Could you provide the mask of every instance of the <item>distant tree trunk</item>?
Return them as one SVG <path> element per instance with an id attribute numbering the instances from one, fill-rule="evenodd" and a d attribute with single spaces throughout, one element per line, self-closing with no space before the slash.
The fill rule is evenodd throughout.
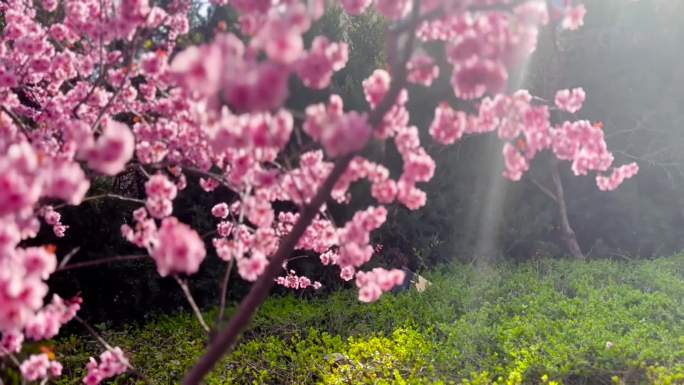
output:
<path id="1" fill-rule="evenodd" d="M 538 66 L 537 70 L 542 76 L 529 86 L 535 95 L 541 96 L 548 100 L 553 100 L 561 82 L 561 77 L 564 65 L 563 59 L 559 50 L 557 31 L 558 21 L 552 21 L 549 26 L 542 31 L 538 41 L 537 53 L 535 57 L 533 70 Z M 555 159 L 549 159 L 549 167 L 553 184 L 552 188 L 547 188 L 543 184 L 532 179 L 531 180 L 542 192 L 553 200 L 557 206 L 560 219 L 561 237 L 564 244 L 571 256 L 577 259 L 586 259 L 577 240 L 576 235 L 569 221 L 567 208 L 562 180 L 559 170 L 559 161 Z M 552 123 L 557 123 L 563 120 L 557 109 L 550 108 L 549 112 Z M 546 0 L 550 10 L 553 6 L 551 0 Z M 546 55 L 540 56 L 539 52 L 551 52 Z"/>
<path id="2" fill-rule="evenodd" d="M 568 250 L 575 259 L 586 259 L 577 241 L 575 232 L 569 222 L 567 211 L 567 207 L 564 195 L 564 190 L 558 166 L 558 161 L 552 159 L 551 164 L 551 172 L 560 219 L 561 230 L 562 232 L 561 236 Z"/>

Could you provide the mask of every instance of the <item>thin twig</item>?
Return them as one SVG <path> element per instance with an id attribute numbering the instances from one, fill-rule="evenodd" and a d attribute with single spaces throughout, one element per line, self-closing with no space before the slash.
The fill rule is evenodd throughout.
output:
<path id="1" fill-rule="evenodd" d="M 74 319 L 83 325 L 86 329 L 104 348 L 108 350 L 112 350 L 114 349 L 97 331 L 84 320 L 78 316 L 74 316 Z"/>
<path id="2" fill-rule="evenodd" d="M 192 166 L 180 165 L 184 171 L 201 176 L 202 177 L 213 179 L 215 180 L 225 187 L 233 191 L 240 190 L 230 183 L 223 175 L 215 173 L 209 171 L 205 171 L 198 168 Z M 173 164 L 163 163 L 157 163 L 150 166 L 156 169 L 165 169 L 163 168 L 174 166 Z"/>
<path id="3" fill-rule="evenodd" d="M 8 356 L 14 365 L 16 365 L 18 369 L 19 368 L 21 364 L 17 357 L 13 353 L 9 353 Z"/>
<path id="4" fill-rule="evenodd" d="M 143 175 L 148 178 L 150 178 L 150 174 L 147 172 L 142 164 L 138 164 L 138 168 Z"/>
<path id="5" fill-rule="evenodd" d="M 26 137 L 26 139 L 30 141 L 30 130 L 26 126 L 19 118 L 16 114 L 7 108 L 3 105 L 0 105 L 0 109 L 8 115 L 17 126 L 19 126 L 19 127 Z"/>
<path id="6" fill-rule="evenodd" d="M 97 128 L 97 127 L 107 112 L 114 102 L 118 97 L 123 88 L 126 84 L 129 78 L 132 71 L 130 65 L 124 68 L 127 68 L 126 73 L 124 77 L 121 82 L 115 90 L 111 97 L 102 109 L 101 109 L 91 127 L 94 132 Z"/>
<path id="7" fill-rule="evenodd" d="M 75 248 L 65 255 L 59 265 L 57 270 L 64 268 L 69 261 L 74 256 L 80 251 L 80 247 L 75 247 Z"/>
<path id="8" fill-rule="evenodd" d="M 56 269 L 55 273 L 71 270 L 92 267 L 117 262 L 139 260 L 145 259 L 149 257 L 148 255 L 128 255 L 126 256 L 118 256 L 95 260 L 71 264 L 72 265 L 61 266 Z"/>
<path id="9" fill-rule="evenodd" d="M 224 319 L 226 303 L 226 299 L 230 274 L 233 267 L 235 257 L 230 259 L 230 261 L 225 274 L 221 289 L 221 293 L 219 313 L 215 327 L 217 331 Z M 251 193 L 252 187 L 251 185 L 248 185 L 246 190 L 244 194 L 241 194 L 240 200 L 241 202 L 240 207 L 240 211 L 237 220 L 236 228 L 239 229 L 242 224 L 243 224 L 245 215 L 244 204 L 243 204 L 245 197 Z M 242 255 L 243 252 L 242 247 L 242 242 L 240 242 L 239 245 L 238 255 Z"/>
<path id="10" fill-rule="evenodd" d="M 558 200 L 555 194 L 552 192 L 546 187 L 539 182 L 534 178 L 533 177 L 529 177 L 530 182 L 532 183 L 541 191 L 555 202 L 558 203 Z"/>
<path id="11" fill-rule="evenodd" d="M 72 108 L 72 116 L 77 119 L 81 118 L 78 114 L 78 110 L 93 94 L 97 87 L 103 84 L 104 84 L 104 82 L 102 78 L 98 77 L 91 87 L 87 94 Z"/>
<path id="12" fill-rule="evenodd" d="M 81 203 L 102 199 L 108 198 L 110 199 L 114 199 L 142 204 L 146 203 L 144 200 L 133 198 L 128 197 L 116 194 L 107 193 L 105 194 L 95 195 L 84 198 Z M 68 204 L 64 203 L 59 205 L 54 206 L 54 209 L 59 209 L 68 206 Z"/>
<path id="13" fill-rule="evenodd" d="M 80 323 L 107 351 L 115 350 L 95 329 L 84 320 L 78 316 L 74 316 L 74 319 Z M 146 376 L 139 371 L 126 359 L 125 360 L 124 364 L 129 371 L 133 374 L 138 377 L 144 382 L 149 385 L 153 384 Z"/>
<path id="14" fill-rule="evenodd" d="M 202 176 L 209 178 L 214 179 L 230 189 L 235 190 L 235 187 L 230 184 L 222 175 L 199 169 L 194 167 L 188 166 L 183 166 L 183 170 Z"/>
<path id="15" fill-rule="evenodd" d="M 181 288 L 184 294 L 200 324 L 203 329 L 208 333 L 210 332 L 210 329 L 206 323 L 202 315 L 200 310 L 195 301 L 192 295 L 186 282 L 177 276 L 173 276 Z"/>
<path id="16" fill-rule="evenodd" d="M 294 261 L 310 257 L 310 255 L 300 255 L 295 257 L 287 259 L 286 262 L 287 263 L 293 262 Z"/>
<path id="17" fill-rule="evenodd" d="M 223 278 L 221 289 L 221 293 L 219 311 L 216 322 L 215 329 L 219 328 L 222 321 L 223 321 L 225 312 L 227 296 L 228 287 L 231 273 L 234 265 L 235 258 L 231 258 L 227 265 L 225 274 Z"/>

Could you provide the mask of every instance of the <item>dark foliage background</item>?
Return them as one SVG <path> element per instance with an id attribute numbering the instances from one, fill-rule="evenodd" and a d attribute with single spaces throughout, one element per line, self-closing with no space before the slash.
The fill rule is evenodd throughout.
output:
<path id="1" fill-rule="evenodd" d="M 684 26 L 676 16 L 684 14 L 684 2 L 661 0 L 642 0 L 634 3 L 621 0 L 587 0 L 589 12 L 583 30 L 560 34 L 557 53 L 550 45 L 549 30 L 542 33 L 540 45 L 532 61 L 515 76 L 515 82 L 550 100 L 554 84 L 561 88 L 583 86 L 589 97 L 580 117 L 603 122 L 618 163 L 638 160 L 642 172 L 614 193 L 599 193 L 591 177 L 571 177 L 566 163 L 562 168 L 570 219 L 583 250 L 590 258 L 605 257 L 636 259 L 671 254 L 682 248 L 681 228 L 684 223 L 684 202 L 682 198 L 682 134 L 684 94 L 683 52 Z M 449 70 L 445 65 L 440 80 L 430 89 L 412 88 L 410 106 L 413 124 L 420 128 L 425 145 L 438 164 L 436 177 L 424 187 L 429 195 L 427 207 L 415 212 L 392 206 L 388 222 L 375 236 L 384 249 L 374 264 L 407 267 L 417 270 L 458 259 L 465 261 L 522 261 L 544 256 L 562 257 L 566 252 L 559 238 L 557 208 L 531 181 L 550 185 L 548 162 L 537 160 L 529 177 L 515 184 L 502 179 L 501 143 L 494 137 L 467 138 L 452 147 L 438 146 L 426 135 L 436 104 L 445 99 L 458 105 L 450 94 Z M 65 297 L 82 291 L 86 317 L 99 322 L 139 319 L 158 311 L 171 311 L 187 306 L 175 281 L 158 277 L 152 261 L 144 260 L 57 273 L 51 279 L 51 287 Z M 315 25 L 310 36 L 321 33 L 351 44 L 350 64 L 336 75 L 330 91 L 312 92 L 293 79 L 288 106 L 301 112 L 308 104 L 326 100 L 330 92 L 341 94 L 348 109 L 367 109 L 360 84 L 375 68 L 383 67 L 383 22 L 372 14 L 351 18 L 334 9 Z M 57 240 L 46 229 L 36 242 L 57 244 L 60 257 L 80 245 L 72 263 L 122 255 L 142 253 L 122 240 L 119 229 L 137 205 L 113 200 L 101 200 L 62 210 L 65 223 L 71 226 L 65 238 Z M 175 201 L 174 214 L 203 234 L 212 230 L 213 220 L 207 214 L 212 204 L 232 198 L 230 192 L 220 189 L 208 195 L 199 189 L 194 176 L 188 174 L 189 188 Z M 227 8 L 218 9 L 195 6 L 193 32 L 183 37 L 181 47 L 209 40 L 218 28 L 231 28 L 236 16 Z M 226 266 L 214 255 L 208 256 L 199 273 L 191 279 L 191 288 L 201 307 L 218 303 L 218 287 Z M 131 174 L 97 181 L 92 194 L 110 192 L 142 198 L 141 175 Z M 340 287 L 336 269 L 323 268 L 311 258 L 295 261 L 291 267 L 325 283 L 327 291 Z M 343 223 L 355 209 L 372 204 L 365 185 L 355 187 L 353 208 L 331 207 L 339 224 Z M 371 147 L 372 158 L 382 160 L 398 173 L 402 165 L 392 145 Z M 249 287 L 234 275 L 230 289 L 231 299 L 239 299 Z M 426 47 L 438 57 L 443 54 L 433 46 Z"/>

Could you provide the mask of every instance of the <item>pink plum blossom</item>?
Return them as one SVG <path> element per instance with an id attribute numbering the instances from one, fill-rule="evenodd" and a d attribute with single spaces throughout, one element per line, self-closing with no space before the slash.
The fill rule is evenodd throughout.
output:
<path id="1" fill-rule="evenodd" d="M 568 6 L 565 10 L 565 14 L 562 21 L 562 25 L 564 29 L 572 30 L 576 30 L 584 25 L 584 18 L 586 14 L 586 7 L 582 3 L 572 6 Z"/>
<path id="2" fill-rule="evenodd" d="M 401 270 L 388 270 L 380 268 L 376 268 L 368 272 L 358 272 L 356 275 L 356 284 L 359 289 L 359 300 L 363 302 L 374 302 L 379 299 L 382 293 L 390 291 L 394 286 L 401 285 L 405 278 L 405 273 Z"/>
<path id="3" fill-rule="evenodd" d="M 133 156 L 135 144 L 135 139 L 130 129 L 125 125 L 110 119 L 104 128 L 102 134 L 90 149 L 86 150 L 85 157 L 88 162 L 88 166 L 95 170 L 108 175 L 115 175 L 124 170 L 126 164 Z"/>
<path id="4" fill-rule="evenodd" d="M 84 385 L 96 385 L 109 378 L 125 373 L 128 369 L 129 363 L 120 347 L 116 347 L 109 349 L 100 354 L 100 362 L 97 362 L 92 356 L 86 366 L 87 373 L 83 380 Z"/>
<path id="5" fill-rule="evenodd" d="M 575 113 L 580 110 L 585 100 L 586 95 L 582 88 L 576 88 L 572 90 L 565 89 L 557 92 L 555 98 L 555 103 L 557 107 L 561 109 L 571 113 Z"/>
<path id="6" fill-rule="evenodd" d="M 418 55 L 413 58 L 407 63 L 408 77 L 408 81 L 417 84 L 425 86 L 430 86 L 435 79 L 439 76 L 439 67 L 435 64 L 433 59 L 430 56 L 422 54 L 423 55 Z"/>
<path id="7" fill-rule="evenodd" d="M 227 218 L 227 217 L 229 213 L 229 208 L 227 204 L 228 203 L 223 202 L 213 206 L 211 210 L 212 215 L 215 217 L 223 219 Z"/>
<path id="8" fill-rule="evenodd" d="M 432 137 L 441 144 L 448 145 L 453 143 L 461 138 L 465 132 L 467 125 L 467 118 L 465 113 L 460 111 L 454 111 L 447 103 L 441 103 L 435 111 L 435 116 L 432 124 L 430 127 L 429 132 Z"/>
<path id="9" fill-rule="evenodd" d="M 611 191 L 616 189 L 626 180 L 631 178 L 637 174 L 639 170 L 639 168 L 637 164 L 633 162 L 613 169 L 613 172 L 609 176 L 597 175 L 596 180 L 598 187 L 601 191 Z"/>
<path id="10" fill-rule="evenodd" d="M 155 243 L 152 247 L 150 255 L 156 261 L 158 273 L 162 276 L 180 273 L 189 274 L 193 274 L 197 272 L 201 263 L 204 259 L 206 255 L 204 243 L 197 233 L 187 225 L 180 222 L 175 217 L 169 217 L 162 220 L 162 223 L 157 233 Z"/>

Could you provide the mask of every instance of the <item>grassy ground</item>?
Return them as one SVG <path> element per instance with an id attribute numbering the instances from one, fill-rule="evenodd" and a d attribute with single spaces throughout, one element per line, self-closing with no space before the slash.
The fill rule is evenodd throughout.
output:
<path id="1" fill-rule="evenodd" d="M 433 284 L 427 292 L 388 295 L 375 304 L 359 304 L 353 292 L 341 292 L 322 299 L 305 301 L 292 297 L 270 298 L 262 309 L 235 352 L 221 363 L 208 380 L 208 384 L 420 384 L 424 383 L 485 384 L 683 384 L 684 378 L 684 255 L 651 261 L 635 262 L 592 261 L 587 263 L 544 260 L 517 266 L 482 268 L 454 265 L 427 275 Z M 203 352 L 206 337 L 190 314 L 159 317 L 145 325 L 116 330 L 101 330 L 107 339 L 129 352 L 136 367 L 157 384 L 177 383 L 185 371 Z M 65 375 L 59 384 L 72 384 L 79 381 L 88 356 L 99 352 L 99 347 L 87 337 L 71 336 L 56 342 L 57 356 L 65 365 Z M 123 376 L 116 383 L 135 383 L 134 378 Z"/>

